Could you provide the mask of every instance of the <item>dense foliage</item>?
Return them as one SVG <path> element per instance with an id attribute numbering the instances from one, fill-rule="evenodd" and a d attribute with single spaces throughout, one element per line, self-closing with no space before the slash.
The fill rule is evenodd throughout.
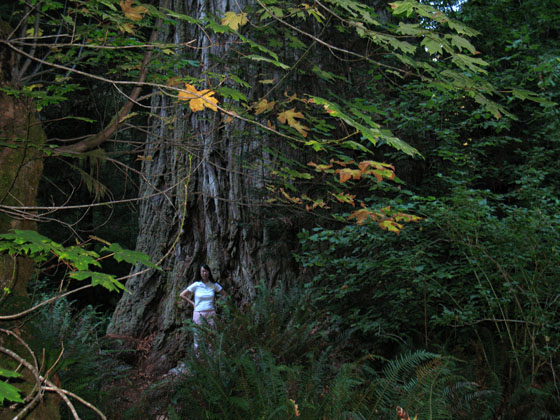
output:
<path id="1" fill-rule="evenodd" d="M 313 269 L 314 277 L 309 286 L 317 290 L 315 299 L 323 305 L 340 329 L 354 331 L 360 342 L 372 343 L 382 353 L 413 346 L 451 353 L 468 362 L 470 367 L 462 372 L 492 394 L 484 418 L 556 418 L 559 414 L 559 397 L 556 373 L 558 362 L 558 279 L 559 251 L 557 241 L 559 230 L 557 208 L 559 193 L 557 183 L 559 126 L 558 109 L 550 104 L 558 102 L 559 44 L 554 36 L 558 20 L 557 8 L 537 2 L 498 1 L 491 4 L 473 1 L 464 3 L 457 15 L 482 33 L 476 45 L 490 64 L 487 77 L 502 93 L 518 88 L 539 92 L 542 98 L 534 104 L 527 101 L 507 104 L 512 115 L 496 119 L 480 110 L 473 109 L 463 95 L 425 93 L 414 98 L 406 91 L 397 92 L 389 111 L 400 136 L 418 148 L 425 158 L 424 162 L 408 162 L 400 158 L 396 172 L 408 181 L 407 188 L 393 194 L 392 206 L 425 217 L 418 225 L 407 227 L 398 237 L 388 238 L 372 226 L 361 225 L 308 229 L 300 235 L 304 251 L 299 256 L 301 263 Z M 545 19 L 544 10 L 554 10 Z M 380 201 L 378 194 L 370 200 Z"/>
<path id="2" fill-rule="evenodd" d="M 272 289 L 262 282 L 244 308 L 232 299 L 221 306 L 216 328 L 183 323 L 190 336 L 195 330 L 205 338 L 200 354 L 191 351 L 171 375 L 156 380 L 137 374 L 129 381 L 153 382 L 137 403 L 124 410 L 113 373 L 126 377 L 127 361 L 141 358 L 138 346 L 111 353 L 99 342 L 108 318 L 86 303 L 100 299 L 92 293 L 79 302 L 60 300 L 42 308 L 33 321 L 33 351 L 46 348 L 45 361 L 65 388 L 87 398 L 118 420 L 164 415 L 170 419 L 393 418 L 396 405 L 419 419 L 560 419 L 559 361 L 560 325 L 559 171 L 560 113 L 555 105 L 560 98 L 560 11 L 554 0 L 434 2 L 360 2 L 341 0 L 309 3 L 263 0 L 244 11 L 197 19 L 150 4 L 101 0 L 90 2 L 30 2 L 7 21 L 12 24 L 28 12 L 27 38 L 1 44 L 43 57 L 17 85 L 1 85 L 2 94 L 29 97 L 36 101 L 49 136 L 79 145 L 81 138 L 96 139 L 89 133 L 111 127 L 113 116 L 122 110 L 122 98 L 99 91 L 108 81 L 121 88 L 137 82 L 163 92 L 190 113 L 220 113 L 224 127 L 233 119 L 240 119 L 255 131 L 230 131 L 234 137 L 273 136 L 290 144 L 292 154 L 268 147 L 270 177 L 256 195 L 268 205 L 277 204 L 304 212 L 309 226 L 301 231 L 294 256 L 301 268 L 300 276 Z M 101 206 L 58 213 L 58 224 L 46 224 L 41 228 L 52 240 L 28 231 L 0 235 L 0 252 L 28 256 L 67 270 L 43 273 L 30 287 L 33 297 L 46 286 L 50 297 L 62 279 L 86 280 L 110 290 L 123 289 L 121 262 L 154 266 L 144 255 L 124 249 L 112 239 L 133 247 L 135 208 Z M 76 159 L 60 140 L 51 142 L 44 154 L 58 156 L 48 165 L 39 199 L 44 203 L 133 200 L 144 157 L 137 142 L 151 115 L 129 111 L 117 117 L 116 141 Z M 148 35 L 161 25 L 199 25 L 219 40 L 235 38 L 227 54 L 214 60 L 228 64 L 230 72 L 203 71 L 195 77 L 186 70 L 202 67 L 188 47 L 156 42 Z M 23 403 L 14 364 L 0 367 L 0 403 Z M 80 408 L 80 418 L 98 417 L 96 411 Z M 73 33 L 73 42 L 61 43 L 57 33 Z M 70 230 L 78 244 L 63 245 Z M 243 77 L 257 74 L 256 88 Z M 135 106 L 152 96 L 133 97 Z M 50 46 L 36 41 L 55 37 Z M 112 255 L 114 264 L 100 263 Z M 149 66 L 139 64 L 150 54 Z"/>

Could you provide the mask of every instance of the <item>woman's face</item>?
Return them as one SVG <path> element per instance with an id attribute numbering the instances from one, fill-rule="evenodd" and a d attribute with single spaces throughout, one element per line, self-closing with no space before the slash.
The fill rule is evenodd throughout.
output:
<path id="1" fill-rule="evenodd" d="M 201 278 L 206 282 L 208 280 L 209 276 L 209 270 L 205 269 L 206 268 L 201 267 L 200 272 Z"/>

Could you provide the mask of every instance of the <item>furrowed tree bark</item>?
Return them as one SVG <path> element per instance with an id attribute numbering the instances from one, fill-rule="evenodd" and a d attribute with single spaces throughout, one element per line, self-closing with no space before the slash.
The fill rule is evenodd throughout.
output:
<path id="1" fill-rule="evenodd" d="M 217 281 L 241 303 L 250 299 L 256 283 L 263 280 L 269 287 L 291 276 L 295 270 L 290 254 L 291 243 L 296 239 L 290 232 L 288 219 L 269 219 L 263 203 L 264 180 L 268 171 L 265 167 L 270 158 L 264 150 L 267 139 L 240 120 L 225 123 L 222 115 L 209 110 L 193 113 L 185 106 L 165 96 L 158 96 L 153 99 L 149 134 L 145 145 L 143 173 L 147 179 L 141 186 L 140 196 L 150 197 L 140 203 L 138 250 L 146 253 L 162 265 L 163 272 L 152 271 L 141 274 L 128 281 L 127 286 L 131 293 L 124 293 L 117 307 L 108 330 L 109 335 L 151 339 L 152 346 L 145 364 L 146 369 L 161 373 L 172 367 L 185 351 L 190 351 L 189 338 L 180 327 L 193 313 L 178 298 L 180 291 L 193 281 L 201 263 L 208 263 Z M 161 31 L 159 42 L 174 42 L 180 45 L 196 39 L 196 58 L 201 63 L 199 71 L 227 72 L 223 60 L 228 53 L 228 39 L 209 39 L 202 29 L 192 24 L 181 24 Z M 222 16 L 228 11 L 241 12 L 249 1 L 173 1 L 170 6 L 174 11 L 198 18 L 209 15 Z M 187 69 L 190 75 L 197 76 L 195 67 Z M 251 80 L 251 74 L 245 74 L 245 80 Z M 141 267 L 134 267 L 133 272 L 141 271 Z"/>

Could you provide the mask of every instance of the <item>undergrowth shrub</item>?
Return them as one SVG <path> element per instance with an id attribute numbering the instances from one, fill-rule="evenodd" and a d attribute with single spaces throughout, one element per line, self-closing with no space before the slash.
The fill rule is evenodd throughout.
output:
<path id="1" fill-rule="evenodd" d="M 461 367 L 464 376 L 481 385 L 475 401 L 486 401 L 484 407 L 471 403 L 471 410 L 484 419 L 502 416 L 516 420 L 531 418 L 557 418 L 560 414 L 560 394 L 556 378 L 558 362 L 557 344 L 560 339 L 560 326 L 557 319 L 560 303 L 559 294 L 560 254 L 557 242 L 560 231 L 560 218 L 557 211 L 558 200 L 551 191 L 538 188 L 528 182 L 520 181 L 519 190 L 523 192 L 523 201 L 514 201 L 515 197 L 467 188 L 458 182 L 448 197 L 414 197 L 412 213 L 425 215 L 426 219 L 417 225 L 408 226 L 397 236 L 381 232 L 376 224 L 352 225 L 334 229 L 319 228 L 301 233 L 302 251 L 298 261 L 316 274 L 307 287 L 314 290 L 313 299 L 342 330 L 353 330 L 358 354 L 373 352 L 389 357 L 401 348 L 425 348 L 467 360 Z"/>
<path id="2" fill-rule="evenodd" d="M 102 389 L 105 384 L 117 375 L 126 371 L 125 367 L 121 366 L 104 350 L 101 340 L 108 322 L 108 315 L 97 310 L 91 306 L 87 306 L 79 310 L 75 310 L 72 302 L 65 299 L 58 299 L 53 303 L 42 308 L 33 319 L 33 324 L 35 331 L 33 339 L 30 343 L 36 352 L 45 353 L 45 366 L 50 369 L 50 375 L 57 375 L 60 380 L 61 387 L 78 395 L 85 400 L 102 410 L 107 396 Z M 99 419 L 98 415 L 77 401 L 72 401 L 81 419 Z M 65 404 L 62 404 L 62 419 L 74 419 Z"/>
<path id="3" fill-rule="evenodd" d="M 308 291 L 301 287 L 292 287 L 289 291 L 281 289 L 269 290 L 261 284 L 251 305 L 242 309 L 227 304 L 214 328 L 194 326 L 202 337 L 199 353 L 190 352 L 183 365 L 179 376 L 166 379 L 156 386 L 163 386 L 167 383 L 174 392 L 166 413 L 170 419 L 306 419 L 313 420 L 325 418 L 335 420 L 393 418 L 396 405 L 402 406 L 410 413 L 419 413 L 422 419 L 441 420 L 460 417 L 454 416 L 476 388 L 457 375 L 455 361 L 429 352 L 419 351 L 405 354 L 388 362 L 369 356 L 354 361 L 345 361 L 339 350 L 342 344 L 333 337 L 325 320 L 310 302 Z"/>

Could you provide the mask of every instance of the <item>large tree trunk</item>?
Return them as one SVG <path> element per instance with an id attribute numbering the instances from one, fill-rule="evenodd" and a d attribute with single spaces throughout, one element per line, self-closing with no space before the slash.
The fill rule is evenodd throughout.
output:
<path id="1" fill-rule="evenodd" d="M 146 143 L 143 172 L 145 179 L 141 187 L 141 195 L 145 198 L 140 205 L 138 250 L 149 254 L 154 261 L 161 262 L 162 272 L 152 270 L 130 279 L 127 284 L 130 294 L 124 294 L 114 314 L 108 334 L 153 339 L 147 365 L 162 371 L 171 367 L 190 346 L 181 325 L 191 314 L 190 308 L 180 302 L 178 295 L 194 278 L 200 264 L 209 263 L 215 277 L 225 288 L 228 293 L 241 301 L 249 299 L 256 283 L 262 280 L 271 286 L 294 272 L 294 265 L 290 258 L 290 249 L 296 238 L 283 224 L 287 220 L 267 218 L 262 191 L 267 170 L 264 164 L 270 159 L 264 151 L 266 140 L 240 121 L 224 123 L 220 114 L 209 110 L 193 113 L 164 96 L 158 96 L 152 103 L 151 131 Z M 182 43 L 196 39 L 201 70 L 225 71 L 214 57 L 223 57 L 228 54 L 228 43 L 209 39 L 196 25 L 179 25 L 161 31 L 160 41 Z M 198 18 L 211 14 L 222 17 L 229 10 L 238 12 L 246 6 L 247 1 L 173 1 L 172 10 Z"/>
<path id="2" fill-rule="evenodd" d="M 46 136 L 40 121 L 35 117 L 36 109 L 34 103 L 24 97 L 9 96 L 0 92 L 0 205 L 5 206 L 0 213 L 0 233 L 6 233 L 15 230 L 36 230 L 36 224 L 30 217 L 9 208 L 14 207 L 34 207 L 39 183 L 43 167 L 43 150 L 46 140 Z M 31 259 L 0 254 L 0 315 L 14 314 L 28 308 L 30 303 L 27 292 L 28 283 L 34 274 L 34 263 Z M 60 419 L 59 408 L 60 399 L 53 395 L 47 395 L 41 404 L 25 417 L 30 420 L 41 419 Z M 12 58 L 8 51 L 0 48 L 0 62 L 7 65 L 0 66 L 0 87 L 14 88 L 9 84 Z M 3 333 L 0 337 L 0 345 L 28 358 L 28 350 L 10 335 Z M 16 325 L 12 322 L 5 321 L 0 323 L 2 329 L 14 329 L 25 341 L 31 333 L 24 322 Z M 35 379 L 29 370 L 22 370 L 23 380 L 18 385 L 25 395 L 29 393 L 35 385 Z M 16 361 L 0 351 L 0 367 L 11 368 L 19 365 Z M 17 413 L 7 408 L 0 411 L 0 420 L 11 419 Z M 8 26 L 0 21 L 0 37 Z"/>
<path id="3" fill-rule="evenodd" d="M 0 151 L 0 204 L 6 206 L 34 206 L 40 177 L 42 173 L 42 153 L 41 149 L 45 142 L 46 136 L 39 121 L 34 116 L 35 109 L 31 101 L 0 94 Z M 33 270 L 33 262 L 25 258 L 14 258 L 7 255 L 0 255 L 0 290 L 8 290 L 15 295 L 21 297 L 27 296 L 27 282 L 31 278 Z M 28 218 L 12 217 L 6 212 L 1 212 L 0 217 L 0 233 L 5 233 L 17 229 L 36 229 L 36 223 Z"/>

